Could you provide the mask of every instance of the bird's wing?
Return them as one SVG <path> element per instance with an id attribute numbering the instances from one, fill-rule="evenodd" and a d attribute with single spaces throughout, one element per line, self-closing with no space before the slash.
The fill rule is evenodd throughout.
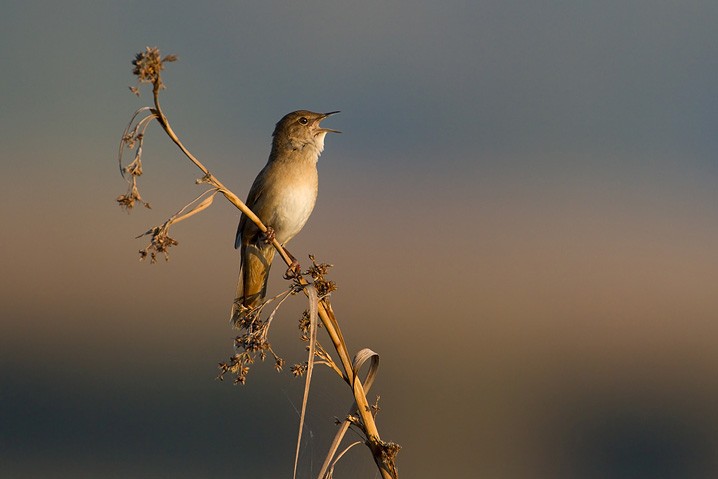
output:
<path id="1" fill-rule="evenodd" d="M 245 204 L 257 214 L 259 213 L 253 210 L 261 196 L 264 188 L 260 185 L 264 183 L 259 179 L 263 176 L 261 172 L 251 187 Z M 242 243 L 242 232 L 248 219 L 246 215 L 242 214 L 239 222 L 234 245 L 235 249 L 238 249 Z"/>

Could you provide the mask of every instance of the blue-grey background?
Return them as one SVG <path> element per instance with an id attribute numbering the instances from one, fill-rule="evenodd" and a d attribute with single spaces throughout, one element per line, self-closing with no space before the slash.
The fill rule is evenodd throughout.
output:
<path id="1" fill-rule="evenodd" d="M 381 394 L 378 422 L 383 438 L 403 445 L 398 462 L 402 477 L 593 478 L 709 478 L 718 474 L 717 368 L 718 298 L 718 3 L 711 1 L 488 1 L 340 2 L 295 0 L 254 2 L 4 2 L 0 19 L 0 144 L 3 148 L 0 210 L 0 477 L 81 477 L 288 477 L 291 471 L 302 383 L 263 364 L 255 365 L 245 388 L 214 380 L 217 364 L 232 353 L 228 315 L 238 263 L 232 246 L 238 213 L 224 201 L 172 230 L 179 243 L 168 263 L 138 264 L 136 252 L 146 243 L 133 237 L 165 219 L 201 191 L 192 182 L 199 174 L 155 126 L 148 131 L 140 189 L 154 209 L 123 214 L 113 200 L 125 190 L 115 159 L 120 134 L 132 112 L 150 99 L 131 95 L 131 58 L 149 44 L 181 58 L 166 69 L 163 104 L 173 125 L 189 147 L 223 182 L 243 197 L 267 157 L 273 123 L 292 109 L 343 110 L 326 124 L 345 133 L 329 137 L 320 164 L 320 193 L 316 211 L 289 249 L 301 260 L 309 253 L 334 264 L 335 308 L 353 350 L 368 346 L 382 355 L 380 374 L 372 393 Z M 315 475 L 334 429 L 333 418 L 345 414 L 350 395 L 325 369 L 316 370 L 300 477 Z M 290 363 L 303 360 L 295 323 L 302 304 L 297 298 L 273 324 L 273 345 Z M 336 477 L 376 477 L 368 452 L 356 447 L 338 467 Z M 270 289 L 284 288 L 277 268 Z"/>

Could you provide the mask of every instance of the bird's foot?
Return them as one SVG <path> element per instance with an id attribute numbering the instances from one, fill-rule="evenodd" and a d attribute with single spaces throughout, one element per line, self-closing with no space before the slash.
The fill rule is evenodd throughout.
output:
<path id="1" fill-rule="evenodd" d="M 270 226 L 267 226 L 267 231 L 263 233 L 262 232 L 262 237 L 263 241 L 267 244 L 272 244 L 276 236 L 274 229 Z"/>

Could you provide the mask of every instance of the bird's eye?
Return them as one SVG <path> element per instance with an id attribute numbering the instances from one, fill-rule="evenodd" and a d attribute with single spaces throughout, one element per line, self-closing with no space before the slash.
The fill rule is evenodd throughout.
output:
<path id="1" fill-rule="evenodd" d="M 299 123 L 303 124 L 301 125 L 306 125 L 308 123 L 308 119 L 306 117 L 302 117 L 299 119 Z"/>

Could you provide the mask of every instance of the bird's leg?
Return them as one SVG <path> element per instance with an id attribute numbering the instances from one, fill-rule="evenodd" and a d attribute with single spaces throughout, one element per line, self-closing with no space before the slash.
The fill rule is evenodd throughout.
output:
<path id="1" fill-rule="evenodd" d="M 274 230 L 271 226 L 267 226 L 267 228 L 266 232 L 262 233 L 261 236 L 262 240 L 267 244 L 272 244 L 274 240 L 276 235 Z"/>
<path id="2" fill-rule="evenodd" d="M 301 267 L 296 259 L 289 251 L 285 249 L 286 253 L 291 260 L 291 263 L 286 271 L 284 275 L 284 279 L 292 279 L 297 277 L 301 275 Z"/>

